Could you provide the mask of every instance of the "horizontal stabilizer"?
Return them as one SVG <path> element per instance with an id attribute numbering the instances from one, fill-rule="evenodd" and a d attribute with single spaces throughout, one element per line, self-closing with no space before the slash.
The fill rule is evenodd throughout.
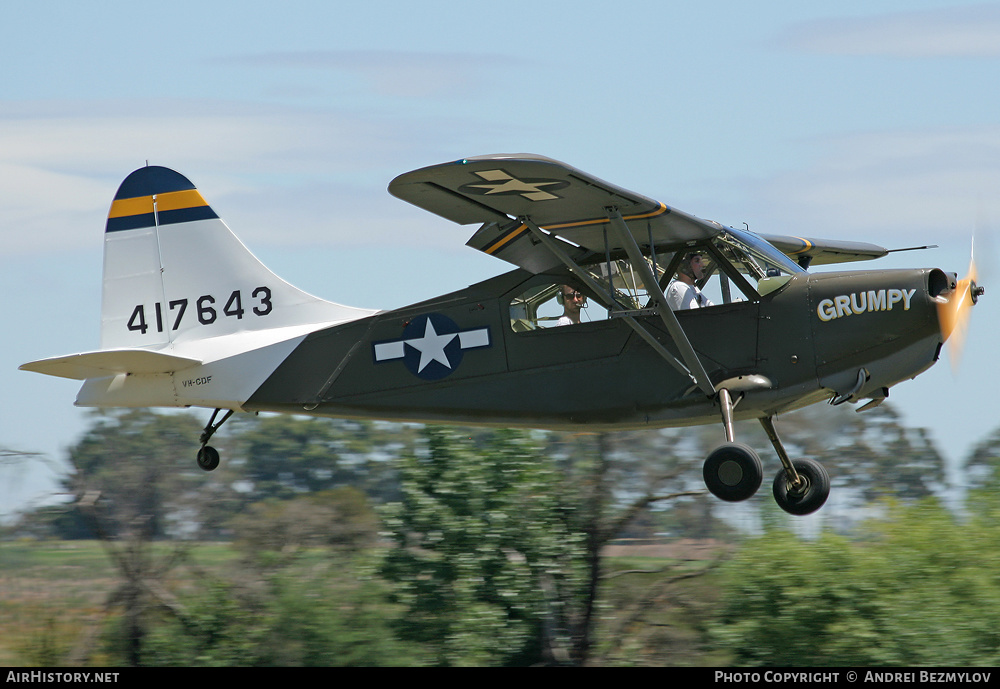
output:
<path id="1" fill-rule="evenodd" d="M 18 369 L 78 380 L 111 376 L 125 373 L 134 374 L 145 374 L 168 373 L 182 370 L 203 363 L 199 360 L 140 349 L 114 349 L 96 351 L 44 359 L 21 365 Z"/>

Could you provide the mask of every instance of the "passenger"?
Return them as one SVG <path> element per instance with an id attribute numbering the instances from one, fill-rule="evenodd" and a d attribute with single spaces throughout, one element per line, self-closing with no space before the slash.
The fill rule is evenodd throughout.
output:
<path id="1" fill-rule="evenodd" d="M 687 255 L 678 267 L 677 278 L 671 282 L 665 293 L 669 307 L 674 311 L 695 308 L 702 308 L 715 305 L 697 288 L 696 282 L 704 277 L 703 256 L 696 252 Z"/>
<path id="2" fill-rule="evenodd" d="M 557 325 L 561 326 L 575 324 L 579 324 L 581 317 L 581 309 L 587 307 L 586 296 L 571 286 L 563 284 L 560 288 L 559 303 L 563 305 L 564 309 L 564 313 L 558 320 Z"/>

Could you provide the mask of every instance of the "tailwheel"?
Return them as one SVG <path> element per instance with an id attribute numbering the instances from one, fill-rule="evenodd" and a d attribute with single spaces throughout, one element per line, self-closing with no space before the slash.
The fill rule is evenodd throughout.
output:
<path id="1" fill-rule="evenodd" d="M 217 468 L 220 462 L 220 456 L 218 452 L 214 447 L 206 445 L 200 448 L 197 454 L 197 463 L 199 467 L 205 471 L 212 471 Z"/>
<path id="2" fill-rule="evenodd" d="M 746 500 L 754 495 L 762 483 L 763 471 L 761 460 L 755 451 L 749 447 L 740 443 L 730 442 L 718 447 L 709 455 L 704 464 L 703 475 L 707 487 L 712 494 L 724 501 L 735 502 Z"/>
<path id="3" fill-rule="evenodd" d="M 207 445 L 208 442 L 218 429 L 231 417 L 234 411 L 229 409 L 217 423 L 216 419 L 221 409 L 216 408 L 204 429 L 199 439 L 201 446 L 197 454 L 197 463 L 200 468 L 206 471 L 212 471 L 218 467 L 220 460 L 219 452 L 214 448 Z"/>
<path id="4" fill-rule="evenodd" d="M 830 478 L 824 467 L 814 460 L 806 458 L 792 462 L 799 479 L 797 483 L 789 478 L 787 470 L 783 467 L 775 477 L 773 485 L 773 495 L 779 507 L 791 514 L 800 516 L 809 514 L 819 509 L 827 500 L 830 490 Z"/>

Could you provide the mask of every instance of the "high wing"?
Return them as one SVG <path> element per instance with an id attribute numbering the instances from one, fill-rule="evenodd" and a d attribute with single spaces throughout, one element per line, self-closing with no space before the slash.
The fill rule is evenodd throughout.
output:
<path id="1" fill-rule="evenodd" d="M 467 245 L 538 274 L 563 265 L 596 294 L 602 290 L 580 266 L 626 256 L 651 298 L 650 305 L 659 316 L 679 349 L 681 361 L 659 346 L 654 334 L 627 313 L 618 314 L 667 361 L 690 376 L 709 397 L 717 392 L 664 297 L 656 275 L 643 255 L 675 252 L 689 245 L 702 244 L 729 230 L 717 223 L 698 218 L 609 183 L 553 159 L 532 154 L 500 154 L 469 158 L 424 168 L 400 175 L 388 185 L 392 195 L 459 224 L 482 223 Z M 877 258 L 888 253 L 886 249 L 870 244 L 773 235 L 760 237 L 804 268 L 811 263 L 832 263 Z"/>
<path id="2" fill-rule="evenodd" d="M 533 154 L 500 154 L 469 158 L 419 169 L 399 176 L 390 183 L 389 190 L 394 196 L 459 224 L 483 223 L 467 245 L 536 273 L 544 272 L 561 262 L 534 237 L 525 218 L 558 239 L 557 246 L 580 263 L 589 255 L 604 257 L 606 250 L 618 255 L 626 252 L 625 242 L 610 228 L 619 214 L 637 245 L 667 250 L 713 237 L 723 229 L 718 224 L 692 216 L 636 193 L 618 187 L 553 159 Z"/>
<path id="3" fill-rule="evenodd" d="M 637 244 L 666 251 L 717 235 L 722 228 L 717 222 L 700 219 L 636 193 L 618 187 L 551 158 L 532 154 L 500 154 L 474 157 L 423 168 L 398 176 L 388 185 L 392 195 L 459 224 L 482 223 L 467 245 L 538 274 L 561 263 L 535 240 L 522 218 L 529 218 L 552 236 L 563 239 L 558 245 L 577 262 L 586 262 L 589 255 L 603 257 L 606 250 L 618 255 L 626 249 L 609 231 L 609 208 L 619 211 Z M 871 243 L 781 235 L 759 235 L 803 267 L 874 259 L 887 255 L 888 249 Z"/>
<path id="4" fill-rule="evenodd" d="M 877 259 L 889 254 L 889 250 L 877 245 L 861 242 L 821 239 L 792 236 L 761 234 L 761 238 L 768 242 L 804 267 L 811 265 L 829 264 Z"/>

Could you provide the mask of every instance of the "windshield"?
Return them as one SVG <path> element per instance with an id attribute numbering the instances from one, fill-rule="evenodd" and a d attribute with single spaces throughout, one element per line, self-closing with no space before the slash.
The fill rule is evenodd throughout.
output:
<path id="1" fill-rule="evenodd" d="M 765 277 L 774 277 L 785 274 L 789 275 L 804 272 L 802 268 L 777 249 L 752 233 L 732 228 L 728 228 L 712 241 L 740 272 L 759 280 Z"/>

